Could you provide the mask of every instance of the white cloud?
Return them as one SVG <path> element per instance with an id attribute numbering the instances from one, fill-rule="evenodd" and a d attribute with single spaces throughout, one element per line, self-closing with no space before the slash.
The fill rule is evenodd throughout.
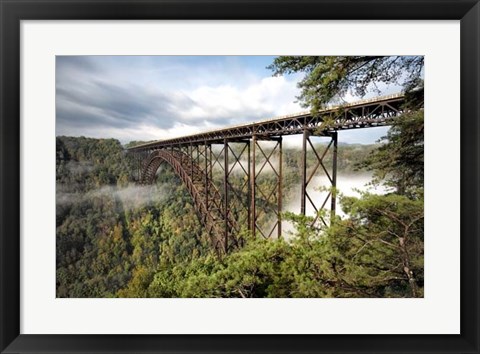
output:
<path id="1" fill-rule="evenodd" d="M 61 57 L 57 62 L 57 115 L 56 134 L 63 135 L 116 138 L 125 143 L 132 140 L 158 140 L 225 127 L 300 111 L 300 106 L 294 102 L 298 91 L 296 86 L 299 76 L 279 77 L 269 77 L 269 72 L 247 64 L 235 57 L 199 59 L 180 58 L 180 61 L 193 60 L 189 63 L 173 62 L 173 58 L 155 57 L 141 57 L 137 58 L 123 57 Z"/>
<path id="2" fill-rule="evenodd" d="M 289 81 L 282 77 L 265 77 L 243 88 L 237 87 L 233 84 L 216 86 L 201 86 L 190 92 L 184 92 L 184 94 L 194 101 L 194 105 L 188 109 L 181 110 L 184 107 L 179 107 L 179 114 L 185 121 L 192 121 L 200 119 L 205 121 L 228 120 L 233 124 L 247 122 L 252 119 L 270 118 L 272 116 L 287 114 L 296 112 L 301 110 L 300 106 L 294 102 L 296 96 L 299 92 L 296 86 L 296 81 Z"/>

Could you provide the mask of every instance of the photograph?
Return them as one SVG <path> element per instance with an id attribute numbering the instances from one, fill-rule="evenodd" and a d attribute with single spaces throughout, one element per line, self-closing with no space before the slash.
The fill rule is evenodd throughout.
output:
<path id="1" fill-rule="evenodd" d="M 55 56 L 56 219 L 56 298 L 424 298 L 424 56 L 285 56 L 243 55 L 239 56 L 187 55 L 59 55 Z"/>
<path id="2" fill-rule="evenodd" d="M 479 156 L 480 118 L 479 90 L 480 0 L 358 0 L 354 1 L 148 0 L 0 0 L 0 84 L 0 274 L 0 354 L 38 353 L 239 354 L 480 353 L 479 258 Z"/>

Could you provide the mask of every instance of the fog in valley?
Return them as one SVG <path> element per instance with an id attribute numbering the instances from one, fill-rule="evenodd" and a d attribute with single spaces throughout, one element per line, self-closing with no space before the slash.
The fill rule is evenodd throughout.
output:
<path id="1" fill-rule="evenodd" d="M 362 192 L 366 192 L 374 194 L 384 194 L 390 191 L 384 186 L 372 186 L 370 183 L 372 179 L 371 174 L 363 172 L 364 173 L 337 174 L 337 184 L 336 188 L 338 194 L 336 204 L 336 215 L 345 218 L 346 216 L 342 209 L 341 200 L 341 196 L 359 197 Z M 320 208 L 328 196 L 328 191 L 331 186 L 329 179 L 325 175 L 312 178 L 306 189 L 310 197 L 314 202 L 317 208 Z M 299 184 L 295 192 L 290 195 L 288 199 L 290 201 L 283 206 L 283 212 L 291 212 L 299 214 L 301 209 L 301 188 Z M 292 223 L 284 220 L 282 223 L 283 236 L 288 239 L 295 230 Z M 306 216 L 315 216 L 315 210 L 307 198 L 306 203 Z M 325 210 L 330 211 L 331 205 L 331 198 L 329 197 L 325 205 Z"/>

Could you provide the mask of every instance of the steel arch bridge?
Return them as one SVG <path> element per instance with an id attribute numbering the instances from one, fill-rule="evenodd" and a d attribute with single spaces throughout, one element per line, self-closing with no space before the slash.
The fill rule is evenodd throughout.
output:
<path id="1" fill-rule="evenodd" d="M 128 149 L 135 159 L 137 180 L 143 184 L 153 184 L 159 166 L 164 162 L 170 165 L 186 187 L 193 200 L 197 215 L 210 236 L 212 244 L 219 253 L 227 253 L 231 250 L 242 245 L 241 230 L 245 229 L 252 234 L 268 238 L 274 235 L 281 237 L 282 190 L 283 168 L 282 136 L 302 134 L 301 160 L 303 165 L 299 173 L 301 178 L 300 213 L 305 216 L 307 209 L 314 211 L 314 223 L 328 224 L 319 211 L 329 208 L 331 216 L 335 215 L 336 203 L 335 191 L 337 175 L 337 157 L 338 131 L 342 130 L 386 126 L 406 112 L 404 95 L 396 94 L 329 108 L 314 114 L 307 112 L 191 135 L 139 145 Z M 314 177 L 322 173 L 331 187 L 325 198 L 316 201 L 311 192 Z M 326 146 L 317 146 L 311 141 L 314 136 L 325 137 L 330 140 Z M 325 159 L 328 152 L 332 157 L 331 166 L 326 166 Z M 265 219 L 275 220 L 268 224 Z"/>

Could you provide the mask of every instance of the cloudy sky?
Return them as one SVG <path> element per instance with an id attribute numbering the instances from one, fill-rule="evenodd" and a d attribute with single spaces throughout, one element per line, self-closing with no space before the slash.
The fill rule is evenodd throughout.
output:
<path id="1" fill-rule="evenodd" d="M 264 56 L 56 56 L 56 135 L 83 136 L 98 138 L 115 138 L 124 143 L 134 140 L 157 140 L 225 127 L 297 112 L 304 111 L 296 100 L 299 93 L 297 82 L 302 78 L 302 74 L 272 77 L 272 72 L 265 67 L 272 63 L 274 57 Z M 372 143 L 385 133 L 385 127 L 342 132 L 339 140 L 348 143 Z M 396 92 L 399 88 L 385 88 L 384 94 Z M 348 102 L 357 98 L 347 97 Z"/>

